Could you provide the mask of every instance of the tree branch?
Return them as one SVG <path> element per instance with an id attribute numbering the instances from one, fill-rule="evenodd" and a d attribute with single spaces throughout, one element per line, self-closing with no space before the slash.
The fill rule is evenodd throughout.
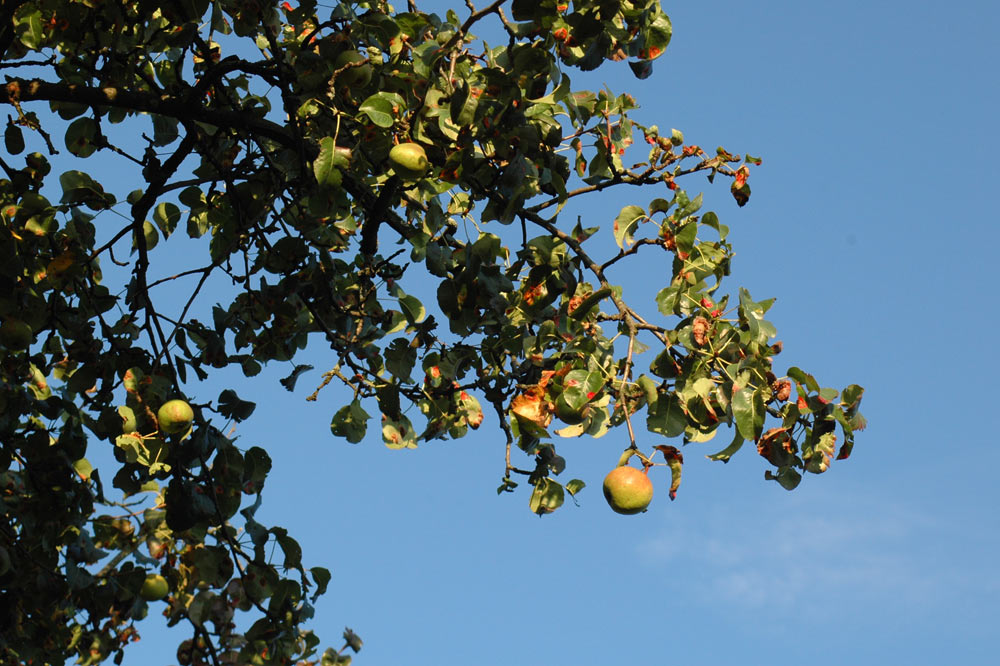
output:
<path id="1" fill-rule="evenodd" d="M 157 96 L 151 93 L 130 91 L 114 85 L 92 87 L 75 84 L 56 84 L 36 79 L 14 79 L 9 80 L 0 90 L 0 104 L 34 101 L 55 101 L 70 102 L 92 106 L 101 106 L 153 113 L 182 120 L 200 122 L 226 129 L 237 129 L 265 137 L 287 147 L 297 147 L 297 142 L 284 127 L 250 113 L 205 108 L 201 103 L 193 103 L 188 95 L 174 96 Z"/>

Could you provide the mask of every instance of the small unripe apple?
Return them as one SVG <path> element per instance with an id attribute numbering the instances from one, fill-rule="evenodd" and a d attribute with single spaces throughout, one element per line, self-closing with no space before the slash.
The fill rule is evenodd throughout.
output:
<path id="1" fill-rule="evenodd" d="M 162 575 L 156 574 L 149 574 L 145 579 L 140 589 L 140 596 L 147 601 L 154 601 L 162 599 L 169 593 L 169 585 L 166 579 Z"/>
<path id="2" fill-rule="evenodd" d="M 163 404 L 159 409 L 157 413 L 157 417 L 160 431 L 167 434 L 175 434 L 183 432 L 190 428 L 194 418 L 193 411 L 191 407 L 186 401 L 178 399 L 173 399 Z"/>
<path id="3" fill-rule="evenodd" d="M 15 350 L 23 350 L 28 348 L 34 340 L 34 334 L 30 325 L 25 322 L 15 318 L 7 317 L 0 326 L 0 341 L 5 347 Z"/>
<path id="4" fill-rule="evenodd" d="M 341 72 L 337 78 L 336 83 L 337 87 L 364 87 L 370 82 L 373 74 L 373 67 L 369 64 L 351 67 Z M 348 50 L 341 53 L 334 62 L 334 69 L 336 70 L 352 63 L 356 63 L 367 62 L 369 59 L 356 50 Z"/>
<path id="5" fill-rule="evenodd" d="M 647 475 L 638 469 L 627 465 L 614 468 L 605 478 L 603 485 L 603 492 L 610 507 L 617 513 L 628 515 L 636 514 L 645 511 L 653 498 L 653 486 Z"/>
<path id="6" fill-rule="evenodd" d="M 402 178 L 410 180 L 422 177 L 427 171 L 429 164 L 425 150 L 418 144 L 409 142 L 396 145 L 390 150 L 389 159 L 395 172 Z"/>

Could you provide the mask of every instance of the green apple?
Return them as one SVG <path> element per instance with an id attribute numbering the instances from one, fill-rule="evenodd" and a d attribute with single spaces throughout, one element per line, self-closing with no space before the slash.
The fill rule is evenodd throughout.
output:
<path id="1" fill-rule="evenodd" d="M 603 490 L 606 499 L 612 510 L 618 513 L 628 515 L 635 514 L 645 511 L 653 498 L 653 485 L 644 472 L 629 466 L 620 466 L 612 470 L 604 479 Z"/>
<path id="2" fill-rule="evenodd" d="M 169 585 L 166 579 L 162 575 L 156 574 L 147 575 L 140 589 L 140 596 L 147 601 L 156 601 L 164 598 L 169 593 Z"/>
<path id="3" fill-rule="evenodd" d="M 191 407 L 186 401 L 178 399 L 173 399 L 163 404 L 159 409 L 157 413 L 157 417 L 160 431 L 167 434 L 175 434 L 184 432 L 189 429 L 193 421 L 194 417 L 193 411 Z"/>
<path id="4" fill-rule="evenodd" d="M 28 348 L 34 339 L 34 334 L 31 326 L 19 319 L 7 317 L 0 326 L 0 343 L 9 349 L 18 350 L 23 350 Z"/>
<path id="5" fill-rule="evenodd" d="M 350 88 L 367 86 L 371 80 L 373 75 L 373 68 L 370 64 L 366 64 L 348 68 L 338 75 L 336 82 L 337 88 L 346 86 Z M 356 50 L 348 50 L 341 53 L 334 62 L 334 69 L 337 70 L 351 63 L 356 63 L 367 62 L 369 59 Z"/>
<path id="6" fill-rule="evenodd" d="M 395 172 L 404 179 L 411 180 L 422 177 L 427 171 L 429 164 L 425 150 L 418 144 L 409 142 L 396 145 L 390 150 L 389 159 Z"/>

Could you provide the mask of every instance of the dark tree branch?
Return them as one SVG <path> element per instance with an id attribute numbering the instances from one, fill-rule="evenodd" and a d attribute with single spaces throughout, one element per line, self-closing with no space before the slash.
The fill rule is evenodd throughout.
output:
<path id="1" fill-rule="evenodd" d="M 159 96 L 149 93 L 129 91 L 114 85 L 92 87 L 73 84 L 56 84 L 36 79 L 13 79 L 0 89 L 0 104 L 34 101 L 57 101 L 118 108 L 153 113 L 185 121 L 196 121 L 226 129 L 235 129 L 259 135 L 291 148 L 296 148 L 296 141 L 284 127 L 248 112 L 230 111 L 205 108 L 202 104 L 186 95 L 176 96 Z"/>
<path id="2" fill-rule="evenodd" d="M 362 228 L 360 249 L 362 254 L 366 256 L 373 256 L 377 250 L 378 240 L 377 235 L 378 229 L 390 208 L 398 196 L 400 181 L 399 177 L 394 175 L 384 184 L 378 197 L 373 204 Z"/>

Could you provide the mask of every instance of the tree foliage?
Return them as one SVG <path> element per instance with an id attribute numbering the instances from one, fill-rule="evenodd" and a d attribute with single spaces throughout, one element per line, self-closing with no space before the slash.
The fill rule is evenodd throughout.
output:
<path id="1" fill-rule="evenodd" d="M 596 437 L 623 425 L 632 445 L 609 458 L 669 467 L 671 499 L 679 487 L 683 456 L 675 444 L 708 441 L 722 425 L 732 426 L 732 442 L 710 458 L 726 461 L 748 440 L 772 468 L 766 475 L 788 489 L 851 452 L 862 388 L 828 389 L 797 367 L 778 377 L 771 362 L 782 348 L 765 316 L 773 301 L 720 289 L 733 258 L 726 225 L 680 185 L 692 173 L 725 180 L 740 207 L 747 202 L 754 158 L 686 143 L 682 134 L 634 122 L 632 95 L 574 89 L 570 74 L 605 66 L 647 77 L 671 38 L 671 23 L 656 0 L 516 0 L 433 15 L 411 1 L 405 11 L 382 2 L 208 1 L 14 0 L 0 14 L 0 51 L 8 76 L 0 100 L 8 110 L 0 191 L 0 442 L 0 654 L 5 662 L 45 663 L 118 661 L 151 607 L 192 631 L 177 653 L 179 663 L 347 663 L 362 641 L 348 629 L 341 649 L 323 649 L 305 625 L 331 578 L 326 568 L 307 567 L 292 535 L 254 520 L 271 461 L 266 449 L 224 435 L 229 423 L 250 419 L 254 406 L 228 387 L 215 399 L 201 394 L 200 381 L 229 366 L 252 378 L 268 363 L 289 364 L 283 386 L 292 391 L 311 367 L 301 360 L 310 344 L 333 355 L 309 400 L 325 397 L 328 384 L 343 384 L 348 400 L 330 405 L 332 434 L 354 443 L 379 436 L 393 450 L 464 435 L 488 421 L 507 436 L 500 493 L 526 482 L 531 511 L 548 514 L 584 487 L 581 480 L 560 481 L 559 438 Z M 657 254 L 669 270 L 653 304 L 636 305 L 616 282 L 638 255 Z M 565 205 L 612 189 L 632 199 L 609 225 L 560 215 Z M 125 193 L 98 166 L 113 158 L 130 166 L 143 185 Z M 117 467 L 96 470 L 86 457 L 96 447 L 112 447 Z M 191 267 L 159 267 L 167 245 L 183 248 Z M 181 403 L 167 425 L 162 406 L 173 399 L 194 406 L 191 426 Z M 166 290 L 186 295 L 177 305 L 164 298 Z M 52 164 L 82 167 L 53 174 Z M 636 440 L 659 442 L 643 452 Z"/>

